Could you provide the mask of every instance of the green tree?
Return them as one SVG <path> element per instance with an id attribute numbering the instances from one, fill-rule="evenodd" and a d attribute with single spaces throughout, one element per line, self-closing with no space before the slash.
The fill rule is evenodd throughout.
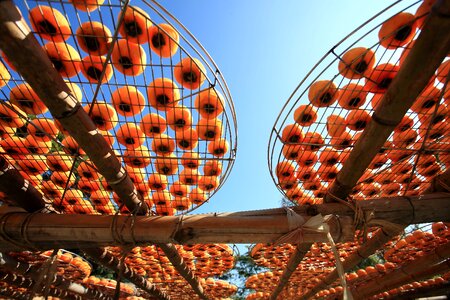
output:
<path id="1" fill-rule="evenodd" d="M 250 276 L 262 272 L 267 271 L 267 269 L 263 267 L 256 265 L 252 258 L 250 256 L 248 251 L 246 254 L 240 255 L 235 256 L 235 266 L 233 269 L 219 277 L 219 279 L 227 280 L 238 287 L 238 292 L 231 298 L 238 300 L 245 299 L 246 296 L 252 292 L 252 290 L 246 288 L 245 285 L 246 279 Z"/>

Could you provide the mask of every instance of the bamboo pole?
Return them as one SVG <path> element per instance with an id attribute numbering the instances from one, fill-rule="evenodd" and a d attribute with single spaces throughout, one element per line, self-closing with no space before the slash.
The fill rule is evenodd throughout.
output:
<path id="1" fill-rule="evenodd" d="M 437 273 L 438 274 L 443 271 L 448 271 L 450 266 L 449 261 L 443 261 L 450 257 L 450 242 L 449 242 L 434 249 L 427 254 L 414 260 L 387 274 L 379 280 L 373 280 L 353 291 L 355 296 L 360 299 L 366 299 L 370 296 L 402 285 L 412 281 L 420 281 L 429 278 Z"/>
<path id="2" fill-rule="evenodd" d="M 379 106 L 374 113 L 371 121 L 358 140 L 332 185 L 328 190 L 325 201 L 332 202 L 336 198 L 345 199 L 349 194 L 372 160 L 379 151 L 393 130 L 399 123 L 416 98 L 429 82 L 435 71 L 450 51 L 450 13 L 450 0 L 442 0 L 436 2 L 432 9 L 422 30 L 409 54 L 406 58 L 382 99 Z"/>
<path id="3" fill-rule="evenodd" d="M 208 298 L 204 292 L 203 288 L 195 276 L 190 269 L 185 263 L 182 258 L 179 254 L 178 251 L 174 245 L 169 243 L 170 244 L 157 244 L 157 246 L 161 248 L 167 257 L 174 267 L 178 272 L 191 286 L 194 291 L 201 299 L 208 300 Z"/>
<path id="4" fill-rule="evenodd" d="M 0 281 L 14 286 L 30 289 L 32 289 L 36 282 L 31 279 L 20 275 L 0 271 Z M 82 296 L 69 293 L 69 292 L 61 289 L 55 288 L 51 288 L 48 292 L 48 296 L 56 297 L 71 300 L 79 300 L 84 299 Z"/>
<path id="5" fill-rule="evenodd" d="M 28 297 L 25 295 L 17 291 L 14 291 L 10 289 L 6 288 L 1 288 L 0 291 L 0 296 L 8 297 L 5 299 L 13 299 L 24 300 L 28 300 Z"/>
<path id="6" fill-rule="evenodd" d="M 423 299 L 434 299 L 430 297 L 437 296 L 447 296 L 447 298 L 433 298 L 436 299 L 449 299 L 450 297 L 450 282 L 446 282 L 446 283 L 437 286 L 421 287 L 420 288 L 405 292 L 400 293 L 395 295 L 395 299 L 398 300 Z"/>
<path id="7" fill-rule="evenodd" d="M 405 227 L 394 227 L 388 227 L 382 228 L 370 239 L 364 244 L 360 246 L 358 250 L 347 258 L 342 264 L 345 272 L 353 268 L 359 264 L 362 260 L 368 257 L 373 254 L 376 250 L 380 248 L 386 243 L 394 236 L 399 234 Z M 308 299 L 315 295 L 318 292 L 326 288 L 338 279 L 339 276 L 336 268 L 332 271 L 315 286 L 306 293 L 302 295 L 299 299 Z"/>
<path id="8" fill-rule="evenodd" d="M 170 297 L 166 293 L 162 291 L 157 288 L 146 279 L 144 277 L 137 274 L 130 268 L 125 264 L 121 266 L 120 260 L 110 254 L 106 249 L 96 248 L 87 248 L 83 250 L 84 252 L 98 262 L 107 268 L 112 270 L 117 273 L 120 273 L 119 267 L 122 267 L 122 276 L 128 280 L 132 282 L 137 286 L 149 294 L 159 299 L 163 299 L 170 300 Z"/>
<path id="9" fill-rule="evenodd" d="M 69 291 L 70 292 L 88 298 L 104 300 L 108 300 L 112 299 L 109 296 L 105 295 L 99 291 L 87 288 L 79 284 L 70 281 L 59 275 L 53 275 L 52 279 L 50 280 L 50 284 L 54 287 Z M 27 263 L 17 261 L 13 258 L 3 253 L 0 253 L 0 266 L 8 270 L 8 271 L 30 277 L 33 281 L 38 281 L 41 275 L 40 270 Z"/>
<path id="10" fill-rule="evenodd" d="M 152 243 L 169 243 L 175 241 L 181 244 L 212 243 L 273 243 L 280 237 L 291 231 L 289 227 L 286 215 L 263 215 L 249 216 L 238 214 L 233 215 L 219 214 L 184 216 L 183 225 L 178 225 L 180 217 L 150 217 L 138 216 L 133 219 L 127 216 L 72 215 L 34 214 L 11 212 L 0 216 L 0 249 L 10 250 L 31 245 L 36 248 L 48 249 L 53 247 L 76 248 L 80 249 L 110 245 L 136 244 L 138 245 Z M 329 224 L 332 236 L 337 241 L 347 241 L 352 239 L 354 234 L 353 217 L 334 218 Z M 305 231 L 302 238 L 304 243 L 320 241 L 324 242 L 327 240 L 324 233 Z M 173 232 L 177 231 L 175 238 L 171 238 Z M 298 239 L 286 242 L 298 243 Z"/>
<path id="11" fill-rule="evenodd" d="M 23 245 L 28 241 L 36 247 L 50 248 L 55 247 L 78 248 L 109 245 L 157 243 L 171 243 L 176 242 L 182 244 L 209 243 L 273 243 L 280 237 L 290 231 L 285 209 L 274 209 L 229 213 L 192 215 L 184 216 L 182 222 L 180 216 L 137 216 L 133 217 L 125 216 L 34 214 L 15 212 L 0 214 L 0 250 L 18 249 L 8 241 L 12 240 Z M 450 195 L 445 192 L 420 196 L 411 196 L 408 201 L 403 197 L 361 201 L 361 208 L 368 218 L 366 226 L 385 226 L 390 223 L 400 223 L 405 226 L 411 223 L 423 223 L 450 220 Z M 329 224 L 333 238 L 337 241 L 353 240 L 354 233 L 353 218 L 353 211 L 343 204 L 337 203 L 331 203 L 307 208 L 301 206 L 292 209 L 307 220 L 309 215 L 332 213 L 340 216 L 339 222 L 334 218 L 330 219 L 334 222 Z M 305 231 L 303 243 L 322 241 L 327 242 L 324 234 Z M 120 242 L 116 239 L 120 235 Z"/>
<path id="12" fill-rule="evenodd" d="M 148 208 L 132 182 L 129 176 L 104 138 L 76 98 L 72 95 L 70 90 L 56 70 L 29 28 L 19 11 L 11 0 L 0 1 L 0 47 L 17 70 L 29 84 L 49 109 L 55 119 L 59 120 L 63 126 L 77 142 L 81 148 L 85 151 L 98 170 L 106 179 L 109 184 L 131 212 L 136 210 L 138 214 L 145 214 Z"/>
<path id="13" fill-rule="evenodd" d="M 8 195 L 10 199 L 29 212 L 33 212 L 41 210 L 46 207 L 46 202 L 43 196 L 29 181 L 24 179 L 17 169 L 16 169 L 6 160 L 4 156 L 0 156 L 0 191 Z"/>
<path id="14" fill-rule="evenodd" d="M 290 278 L 297 268 L 299 264 L 300 264 L 304 257 L 309 251 L 313 243 L 308 243 L 306 244 L 298 245 L 289 260 L 286 267 L 283 272 L 281 276 L 277 286 L 270 296 L 270 300 L 276 300 L 278 296 L 282 291 L 289 281 Z"/>

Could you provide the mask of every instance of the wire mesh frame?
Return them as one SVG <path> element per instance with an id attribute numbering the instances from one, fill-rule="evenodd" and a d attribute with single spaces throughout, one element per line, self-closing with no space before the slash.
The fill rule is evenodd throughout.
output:
<path id="1" fill-rule="evenodd" d="M 372 80 L 369 73 L 359 78 L 349 78 L 337 71 L 336 63 L 345 63 L 342 57 L 356 46 L 372 51 L 377 58 L 374 69 L 385 64 L 397 65 L 399 61 L 404 59 L 401 54 L 404 50 L 408 51 L 420 31 L 416 30 L 411 42 L 393 49 L 388 49 L 380 45 L 379 38 L 374 36 L 387 19 L 400 12 L 413 12 L 419 1 L 397 1 L 364 23 L 335 45 L 330 51 L 326 53 L 300 83 L 288 99 L 277 118 L 269 139 L 268 152 L 268 167 L 274 182 L 281 193 L 295 205 L 299 204 L 297 200 L 290 197 L 289 192 L 294 191 L 297 183 L 301 189 L 300 193 L 312 203 L 323 196 L 327 188 L 334 178 L 323 178 L 329 171 L 334 177 L 339 170 L 340 162 L 329 165 L 323 163 L 320 156 L 325 148 L 340 157 L 348 156 L 348 151 L 359 136 L 362 128 L 352 128 L 347 124 L 351 114 L 357 115 L 361 111 L 370 115 L 374 110 L 373 105 L 375 96 L 380 95 L 369 90 L 361 104 L 355 107 L 340 107 L 340 97 L 332 100 L 330 105 L 315 107 L 308 100 L 307 95 L 317 81 L 329 80 L 337 92 L 351 94 L 355 91 L 355 86 L 365 88 L 368 80 Z M 375 181 L 375 193 L 369 190 L 363 191 L 354 189 L 352 197 L 362 199 L 367 197 L 404 195 L 417 193 L 422 190 L 427 182 L 422 167 L 418 173 L 417 167 L 421 154 L 432 154 L 436 161 L 432 163 L 433 171 L 428 175 L 435 175 L 444 170 L 448 154 L 447 125 L 443 123 L 432 123 L 428 126 L 421 124 L 428 120 L 435 120 L 445 88 L 444 83 L 440 82 L 435 84 L 441 89 L 435 106 L 426 113 L 409 110 L 404 120 L 410 119 L 411 123 L 405 130 L 409 129 L 420 133 L 414 137 L 414 142 L 408 145 L 403 138 L 395 137 L 396 143 L 388 142 L 383 148 L 383 153 L 374 159 L 371 174 L 365 174 L 360 182 L 374 182 L 374 177 L 382 177 L 393 167 L 401 169 L 404 163 L 412 165 L 402 178 L 390 181 L 393 193 L 383 192 L 384 186 Z M 320 188 L 314 189 L 305 188 L 301 178 L 284 186 L 277 173 L 277 165 L 285 163 L 284 167 L 292 161 L 297 173 L 310 169 L 319 182 Z M 345 132 L 339 137 L 327 136 L 328 124 L 337 125 L 327 119 L 332 115 L 343 118 Z M 301 107 L 304 103 L 303 111 L 314 110 L 312 121 L 310 125 L 305 121 L 297 122 L 293 117 Z M 286 141 L 284 134 L 288 136 L 297 129 L 287 130 L 287 127 L 296 124 L 302 129 L 303 141 Z M 312 165 L 306 167 L 298 162 L 313 151 Z M 286 153 L 299 146 L 298 154 L 300 158 L 287 158 Z M 310 137 L 314 133 L 320 134 L 319 143 Z M 421 97 L 431 97 L 437 90 L 430 90 L 429 95 L 425 95 L 425 89 Z M 349 144 L 342 147 L 334 147 L 346 139 Z M 402 157 L 396 157 L 401 151 L 411 153 Z M 424 20 L 426 15 L 421 14 L 417 19 Z M 414 181 L 419 183 L 420 188 L 415 184 L 409 184 Z M 367 33 L 360 30 L 369 27 Z M 434 133 L 438 133 L 442 135 L 435 138 Z M 388 34 L 382 41 L 390 39 Z M 396 158 L 391 159 L 386 153 Z M 334 167 L 331 172 L 327 167 Z M 310 134 L 308 141 L 305 137 Z M 392 134 L 389 140 L 394 139 Z"/>
<path id="2" fill-rule="evenodd" d="M 177 84 L 173 68 L 178 61 L 186 57 L 198 59 L 198 61 L 191 61 L 192 66 L 202 65 L 201 76 L 205 76 L 205 82 L 195 89 L 190 90 L 182 86 L 176 89 L 181 93 L 177 102 L 186 105 L 192 116 L 192 128 L 200 118 L 200 113 L 196 111 L 194 99 L 201 92 L 212 90 L 218 93 L 222 102 L 223 113 L 219 113 L 217 117 L 223 124 L 220 136 L 224 137 L 229 143 L 228 152 L 221 157 L 215 157 L 208 152 L 207 146 L 211 143 L 206 140 L 199 140 L 199 145 L 192 151 L 198 153 L 199 157 L 191 159 L 200 161 L 198 165 L 202 165 L 201 161 L 215 160 L 223 163 L 223 169 L 221 173 L 219 183 L 209 193 L 205 201 L 197 204 L 203 204 L 222 186 L 228 176 L 234 163 L 237 140 L 236 116 L 231 96 L 225 81 L 216 65 L 209 55 L 188 30 L 175 18 L 167 12 L 164 8 L 154 1 L 144 1 L 141 6 L 147 8 L 156 14 L 155 18 L 145 20 L 158 28 L 157 33 L 168 37 L 168 44 L 174 44 L 178 49 L 174 55 L 167 58 L 161 58 L 146 43 L 144 52 L 150 59 L 150 63 L 139 63 L 142 68 L 147 68 L 140 78 L 122 75 L 118 71 L 114 71 L 109 82 L 100 85 L 101 77 L 98 83 L 87 80 L 79 72 L 70 78 L 71 83 L 81 85 L 80 93 L 88 101 L 81 101 L 88 107 L 87 111 L 92 114 L 98 104 L 97 98 L 109 99 L 115 88 L 130 86 L 140 89 L 145 89 L 156 77 L 168 77 Z M 89 12 L 83 12 L 75 9 L 71 3 L 66 1 L 52 1 L 39 0 L 24 2 L 26 9 L 37 8 L 32 4 L 46 5 L 59 10 L 70 23 L 80 25 L 85 22 L 99 21 L 107 27 L 111 22 L 114 32 L 111 37 L 113 42 L 109 49 L 102 67 L 112 66 L 111 58 L 113 50 L 124 37 L 118 34 L 118 30 L 122 16 L 115 24 L 115 18 L 120 15 L 120 11 L 130 7 L 127 2 L 123 1 L 116 4 L 108 2 Z M 88 63 L 92 61 L 91 53 L 82 50 L 77 39 L 80 35 L 71 30 L 67 41 L 63 41 L 66 49 L 75 48 L 78 53 L 88 53 Z M 139 126 L 139 118 L 143 116 L 144 112 L 165 114 L 145 103 L 139 114 L 133 116 L 131 121 Z M 113 149 L 118 151 L 120 158 L 133 156 L 126 152 L 126 147 L 114 141 Z M 180 43 L 174 39 L 166 27 L 162 28 L 157 22 L 171 24 L 172 28 L 176 28 Z M 119 115 L 116 125 L 110 134 L 114 138 L 117 134 L 117 128 L 131 120 Z M 74 167 L 85 158 L 79 155 L 75 159 L 66 182 L 70 182 L 74 172 Z M 8 72 L 10 77 L 10 83 L 23 83 L 22 79 L 14 72 Z M 142 152 L 138 156 L 148 160 L 153 160 L 161 156 L 148 153 L 144 156 Z M 148 175 L 156 172 L 152 161 L 143 173 Z M 169 185 L 175 181 L 180 171 L 168 178 Z M 175 148 L 177 162 L 184 150 Z M 188 210 L 178 211 L 186 214 L 200 205 L 191 205 Z M 168 127 L 167 132 L 174 137 L 176 130 Z M 56 144 L 59 151 L 62 145 L 56 138 L 52 137 Z M 49 42 L 36 34 L 42 45 Z M 2 93 L 5 101 L 10 99 L 3 89 Z M 64 196 L 70 184 L 66 184 L 64 188 Z M 71 63 L 61 58 L 59 63 Z M 100 76 L 107 75 L 104 67 Z M 150 148 L 149 142 L 146 137 L 145 145 Z M 9 91 L 14 88 L 7 84 Z M 5 62 L 4 56 L 1 62 Z M 139 12 L 140 16 L 144 15 Z"/>

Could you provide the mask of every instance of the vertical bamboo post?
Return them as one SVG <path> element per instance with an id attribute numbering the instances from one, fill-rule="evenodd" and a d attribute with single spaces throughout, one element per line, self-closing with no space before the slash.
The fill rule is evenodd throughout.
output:
<path id="1" fill-rule="evenodd" d="M 167 257 L 174 267 L 178 272 L 191 286 L 194 291 L 201 299 L 208 300 L 208 298 L 205 294 L 203 288 L 196 277 L 185 263 L 176 248 L 173 244 L 157 244 L 157 246 L 161 248 Z"/>
<path id="2" fill-rule="evenodd" d="M 345 199 L 381 148 L 393 130 L 399 123 L 407 111 L 428 83 L 438 67 L 450 51 L 450 0 L 440 0 L 435 3 L 421 32 L 409 54 L 383 97 L 379 106 L 374 113 L 371 121 L 358 140 L 332 185 L 328 190 L 325 201 L 332 202 L 336 198 Z"/>
<path id="3" fill-rule="evenodd" d="M 137 274 L 125 264 L 123 267 L 123 277 L 132 282 L 137 286 L 149 294 L 159 299 L 166 300 L 170 300 L 169 296 L 165 293 L 156 287 L 143 277 Z M 107 268 L 112 270 L 117 273 L 119 272 L 118 266 L 120 266 L 120 260 L 110 254 L 106 249 L 98 248 L 88 248 L 82 250 L 84 252 L 98 262 Z"/>
<path id="4" fill-rule="evenodd" d="M 115 154 L 86 112 L 82 108 L 77 99 L 72 95 L 70 90 L 47 56 L 30 30 L 17 7 L 9 0 L 0 1 L 0 47 L 11 62 L 49 109 L 55 119 L 59 120 L 63 126 L 77 142 L 81 148 L 85 151 L 100 173 L 104 176 L 108 183 L 122 200 L 130 211 L 136 211 L 140 214 L 146 214 L 147 207 L 141 196 L 136 189 L 125 169 L 121 165 Z"/>
<path id="5" fill-rule="evenodd" d="M 450 266 L 450 262 L 442 262 L 450 257 L 450 243 L 446 243 L 436 248 L 429 253 L 412 261 L 389 273 L 379 280 L 374 280 L 366 284 L 361 286 L 354 291 L 356 296 L 360 299 L 366 299 L 370 296 L 402 285 L 415 280 L 417 281 L 425 279 L 437 274 L 433 272 L 440 272 L 444 270 L 448 270 Z"/>
<path id="6" fill-rule="evenodd" d="M 288 282 L 290 278 L 295 271 L 298 265 L 300 264 L 304 257 L 309 251 L 312 245 L 312 243 L 297 245 L 295 250 L 288 262 L 279 281 L 277 286 L 270 296 L 270 300 L 276 300 L 278 296 L 282 291 Z"/>
<path id="7" fill-rule="evenodd" d="M 110 300 L 111 298 L 96 290 L 89 289 L 77 283 L 71 282 L 59 275 L 54 275 L 50 282 L 50 284 L 54 286 L 85 297 L 103 300 Z M 12 272 L 31 277 L 35 281 L 39 280 L 40 274 L 33 266 L 26 263 L 16 261 L 15 259 L 3 253 L 0 253 L 0 266 Z"/>

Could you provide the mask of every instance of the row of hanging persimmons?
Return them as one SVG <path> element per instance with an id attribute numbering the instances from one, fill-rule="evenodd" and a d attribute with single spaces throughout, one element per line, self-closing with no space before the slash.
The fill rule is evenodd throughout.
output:
<path id="1" fill-rule="evenodd" d="M 282 154 L 275 170 L 279 185 L 289 199 L 299 204 L 320 202 L 327 189 L 327 183 L 333 182 L 340 168 L 348 157 L 352 146 L 359 138 L 371 119 L 371 110 L 362 108 L 369 99 L 373 109 L 377 108 L 386 91 L 412 47 L 417 30 L 422 28 L 425 18 L 434 1 L 424 1 L 415 14 L 400 12 L 384 22 L 378 31 L 379 43 L 383 48 L 390 50 L 404 49 L 397 64 L 376 62 L 374 50 L 363 47 L 358 47 L 348 50 L 339 58 L 338 69 L 339 75 L 351 82 L 340 88 L 332 80 L 319 80 L 312 83 L 308 91 L 309 104 L 303 104 L 295 108 L 293 115 L 294 123 L 284 125 L 279 137 L 283 145 Z M 439 106 L 439 101 L 442 91 L 436 84 L 444 85 L 450 69 L 450 60 L 445 60 L 412 106 L 411 110 L 394 130 L 391 140 L 387 141 L 382 150 L 374 159 L 352 194 L 357 200 L 378 195 L 393 196 L 407 188 L 410 194 L 416 194 L 426 187 L 427 178 L 431 178 L 442 171 L 438 161 L 447 165 L 450 161 L 450 157 L 445 151 L 436 156 L 434 150 L 444 150 L 449 148 L 450 141 L 448 135 L 450 125 L 446 121 L 449 115 L 450 88 L 444 94 L 444 101 Z M 420 176 L 407 174 L 413 169 L 409 159 L 420 147 L 425 138 L 435 143 L 428 152 L 419 157 L 416 171 Z M 385 170 L 379 174 L 374 172 L 387 164 L 389 160 L 393 163 L 398 172 Z M 325 127 L 327 135 L 323 136 L 318 132 L 309 129 L 315 124 L 319 128 Z M 329 115 L 319 116 L 319 110 Z"/>
<path id="2" fill-rule="evenodd" d="M 140 192 L 146 197 L 148 204 L 157 203 L 157 212 L 161 214 L 173 214 L 175 209 L 185 210 L 192 204 L 200 204 L 207 200 L 207 193 L 218 187 L 222 168 L 220 160 L 229 150 L 228 141 L 222 137 L 223 125 L 219 117 L 225 108 L 222 97 L 212 87 L 199 91 L 194 104 L 200 118 L 194 128 L 191 110 L 179 104 L 181 96 L 179 87 L 169 78 L 159 78 L 149 84 L 147 91 L 148 101 L 151 107 L 166 114 L 166 118 L 157 113 L 150 113 L 142 117 L 139 126 L 134 122 L 127 122 L 118 129 L 116 135 L 117 141 L 126 148 L 123 154 L 123 159 Z M 48 118 L 36 118 L 27 124 L 23 116 L 44 114 L 48 110 L 37 95 L 25 82 L 11 88 L 9 105 L 0 105 L 2 140 L 0 145 L 28 175 L 38 175 L 49 169 L 53 172 L 50 182 L 42 182 L 43 191 L 53 198 L 59 200 L 69 179 L 67 173 L 71 168 L 73 161 L 63 153 L 53 153 L 44 159 L 31 154 L 48 154 L 51 148 L 51 141 L 60 131 L 67 135 L 61 142 L 70 154 L 84 154 L 77 144 L 58 123 Z M 92 21 L 82 24 L 76 34 L 78 45 L 90 55 L 82 61 L 75 49 L 65 42 L 72 35 L 68 20 L 56 9 L 48 6 L 38 6 L 30 10 L 29 18 L 34 31 L 50 43 L 43 46 L 55 67 L 63 77 L 73 77 L 81 71 L 92 84 L 98 82 L 104 60 L 101 55 L 106 53 L 112 45 L 110 31 L 101 23 Z M 179 38 L 176 30 L 167 24 L 153 26 L 148 15 L 138 7 L 128 7 L 123 16 L 123 21 L 119 31 L 123 38 L 115 44 L 112 54 L 112 63 L 117 70 L 128 76 L 137 76 L 145 70 L 146 54 L 140 44 L 149 42 L 152 50 L 161 57 L 172 57 L 178 49 Z M 100 101 L 84 107 L 112 146 L 115 138 L 107 131 L 114 129 L 119 121 L 118 114 L 125 117 L 132 117 L 136 122 L 136 116 L 140 116 L 147 105 L 144 97 L 135 86 L 127 85 L 115 90 L 111 96 L 112 105 Z M 109 202 L 109 186 L 103 181 L 100 185 L 99 177 L 89 163 L 81 163 L 78 167 L 78 189 L 72 189 L 66 192 L 64 202 L 57 203 L 68 211 L 80 213 L 92 213 L 92 207 L 83 199 L 83 192 L 91 194 L 91 202 L 100 213 L 111 213 L 115 210 Z M 206 78 L 206 70 L 199 60 L 187 57 L 174 66 L 174 77 L 183 87 L 190 90 L 199 89 Z M 201 140 L 208 141 L 207 153 L 218 159 L 208 160 L 203 164 L 203 176 L 197 170 L 203 163 L 195 149 Z M 156 171 L 149 176 L 147 185 L 143 183 L 146 171 L 141 169 L 151 165 L 150 150 L 143 145 L 147 137 L 152 138 L 151 149 L 159 158 L 152 163 Z M 12 77 L 5 66 L 0 64 L 0 86 L 5 86 Z M 83 95 L 81 90 L 75 83 L 67 82 L 74 94 L 80 101 Z M 15 135 L 16 128 L 27 127 L 28 134 L 25 138 Z M 105 73 L 106 83 L 112 75 L 112 66 L 108 64 Z M 169 177 L 176 175 L 180 178 L 170 186 L 170 193 L 166 189 L 169 185 Z M 177 148 L 184 151 L 180 165 L 175 154 Z M 164 133 L 170 128 L 175 132 L 175 139 Z M 149 198 L 149 188 L 155 192 L 155 197 Z M 94 6 L 88 6 L 87 10 L 93 10 Z M 179 173 L 179 165 L 185 168 Z M 10 67 L 15 68 L 3 57 Z M 190 191 L 192 185 L 198 186 Z"/>

